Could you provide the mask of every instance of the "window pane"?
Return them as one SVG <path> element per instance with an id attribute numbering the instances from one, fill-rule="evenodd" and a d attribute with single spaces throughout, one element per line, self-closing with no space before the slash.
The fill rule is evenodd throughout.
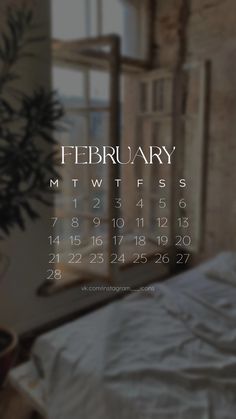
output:
<path id="1" fill-rule="evenodd" d="M 153 111 L 163 112 L 167 113 L 171 113 L 172 109 L 172 80 L 168 78 L 162 79 L 154 80 L 152 88 L 152 97 Z"/>
<path id="2" fill-rule="evenodd" d="M 111 33 L 115 33 L 121 35 L 119 36 L 123 36 L 124 32 L 124 14 L 125 8 L 124 4 L 122 4 L 120 0 L 103 0 L 103 32 L 104 34 Z"/>
<path id="3" fill-rule="evenodd" d="M 141 112 L 147 112 L 148 110 L 148 83 L 144 82 L 141 82 L 140 87 L 140 108 Z"/>
<path id="4" fill-rule="evenodd" d="M 91 105 L 96 106 L 106 106 L 109 100 L 109 75 L 107 72 L 97 71 L 92 71 L 94 70 L 90 71 L 90 97 Z"/>
<path id="5" fill-rule="evenodd" d="M 124 8 L 124 23 L 123 46 L 123 53 L 128 56 L 140 58 L 144 57 L 143 56 L 143 47 L 145 43 L 142 38 L 143 36 L 143 31 L 141 27 L 141 23 L 140 14 L 141 13 L 140 6 L 132 4 L 127 3 Z"/>
<path id="6" fill-rule="evenodd" d="M 96 0 L 90 0 L 89 20 L 89 27 L 90 25 L 88 32 L 91 36 L 97 36 L 99 31 L 98 24 L 98 1 Z M 89 0 L 87 0 L 88 1 L 89 3 Z"/>
<path id="7" fill-rule="evenodd" d="M 84 73 L 78 70 L 66 69 L 54 66 L 53 69 L 53 84 L 54 88 L 58 93 L 64 105 L 68 107 L 78 107 L 84 104 Z"/>
<path id="8" fill-rule="evenodd" d="M 152 89 L 153 99 L 153 112 L 158 111 L 160 112 L 164 110 L 164 80 L 162 79 L 158 79 L 160 80 L 155 80 L 153 83 Z"/>
<path id="9" fill-rule="evenodd" d="M 60 39 L 66 39 L 81 38 L 86 36 L 86 5 L 85 0 L 52 0 L 52 32 L 53 38 Z"/>

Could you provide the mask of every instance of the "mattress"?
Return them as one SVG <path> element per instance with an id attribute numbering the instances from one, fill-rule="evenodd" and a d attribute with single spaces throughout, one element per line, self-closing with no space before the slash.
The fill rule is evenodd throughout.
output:
<path id="1" fill-rule="evenodd" d="M 227 419 L 235 419 L 236 403 L 236 255 L 232 253 L 222 253 L 217 257 L 195 269 L 175 277 L 163 283 L 153 285 L 154 290 L 150 292 L 136 293 L 42 336 L 37 340 L 32 352 L 32 361 L 40 379 L 46 408 L 50 419 Z"/>

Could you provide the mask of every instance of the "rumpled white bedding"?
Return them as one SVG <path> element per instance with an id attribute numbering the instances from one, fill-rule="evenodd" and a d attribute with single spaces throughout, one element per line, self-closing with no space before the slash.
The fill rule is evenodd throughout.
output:
<path id="1" fill-rule="evenodd" d="M 41 367 L 44 376 L 42 383 L 47 403 L 49 419 L 236 419 L 236 254 L 224 253 L 199 268 L 178 276 L 164 283 L 155 285 L 156 292 L 132 295 L 41 337 L 36 342 L 33 353 Z"/>

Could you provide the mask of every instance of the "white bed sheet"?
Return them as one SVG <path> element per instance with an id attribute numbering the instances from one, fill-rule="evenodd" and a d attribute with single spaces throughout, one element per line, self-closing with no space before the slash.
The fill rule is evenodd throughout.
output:
<path id="1" fill-rule="evenodd" d="M 132 295 L 45 335 L 38 339 L 33 350 L 33 359 L 37 359 L 43 378 L 42 383 L 49 419 L 236 419 L 236 254 L 225 253 L 198 268 L 169 280 L 162 284 L 155 284 L 156 292 Z"/>

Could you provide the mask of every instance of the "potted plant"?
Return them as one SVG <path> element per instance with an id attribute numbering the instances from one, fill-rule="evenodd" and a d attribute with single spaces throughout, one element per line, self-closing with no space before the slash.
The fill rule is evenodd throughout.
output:
<path id="1" fill-rule="evenodd" d="M 13 362 L 16 352 L 17 345 L 18 341 L 16 333 L 8 328 L 0 327 L 0 386 L 4 383 L 5 379 L 10 368 Z"/>
<path id="2" fill-rule="evenodd" d="M 0 38 L 0 238 L 2 239 L 10 234 L 12 229 L 17 225 L 24 230 L 26 217 L 35 220 L 40 216 L 35 209 L 37 202 L 50 205 L 51 200 L 49 196 L 51 192 L 48 187 L 48 180 L 51 176 L 56 174 L 54 162 L 55 151 L 47 151 L 46 147 L 42 147 L 42 142 L 55 143 L 52 132 L 56 129 L 57 122 L 64 112 L 53 91 L 47 91 L 43 88 L 37 88 L 30 95 L 15 88 L 15 80 L 20 79 L 14 67 L 20 59 L 31 57 L 32 44 L 43 41 L 41 37 L 37 37 L 34 31 L 38 28 L 34 25 L 33 12 L 30 8 L 12 6 L 6 10 L 6 27 Z M 0 384 L 4 381 L 14 355 L 17 343 L 17 338 L 14 332 L 0 325 Z M 0 258 L 4 272 L 6 267 L 6 260 L 2 254 Z"/>

